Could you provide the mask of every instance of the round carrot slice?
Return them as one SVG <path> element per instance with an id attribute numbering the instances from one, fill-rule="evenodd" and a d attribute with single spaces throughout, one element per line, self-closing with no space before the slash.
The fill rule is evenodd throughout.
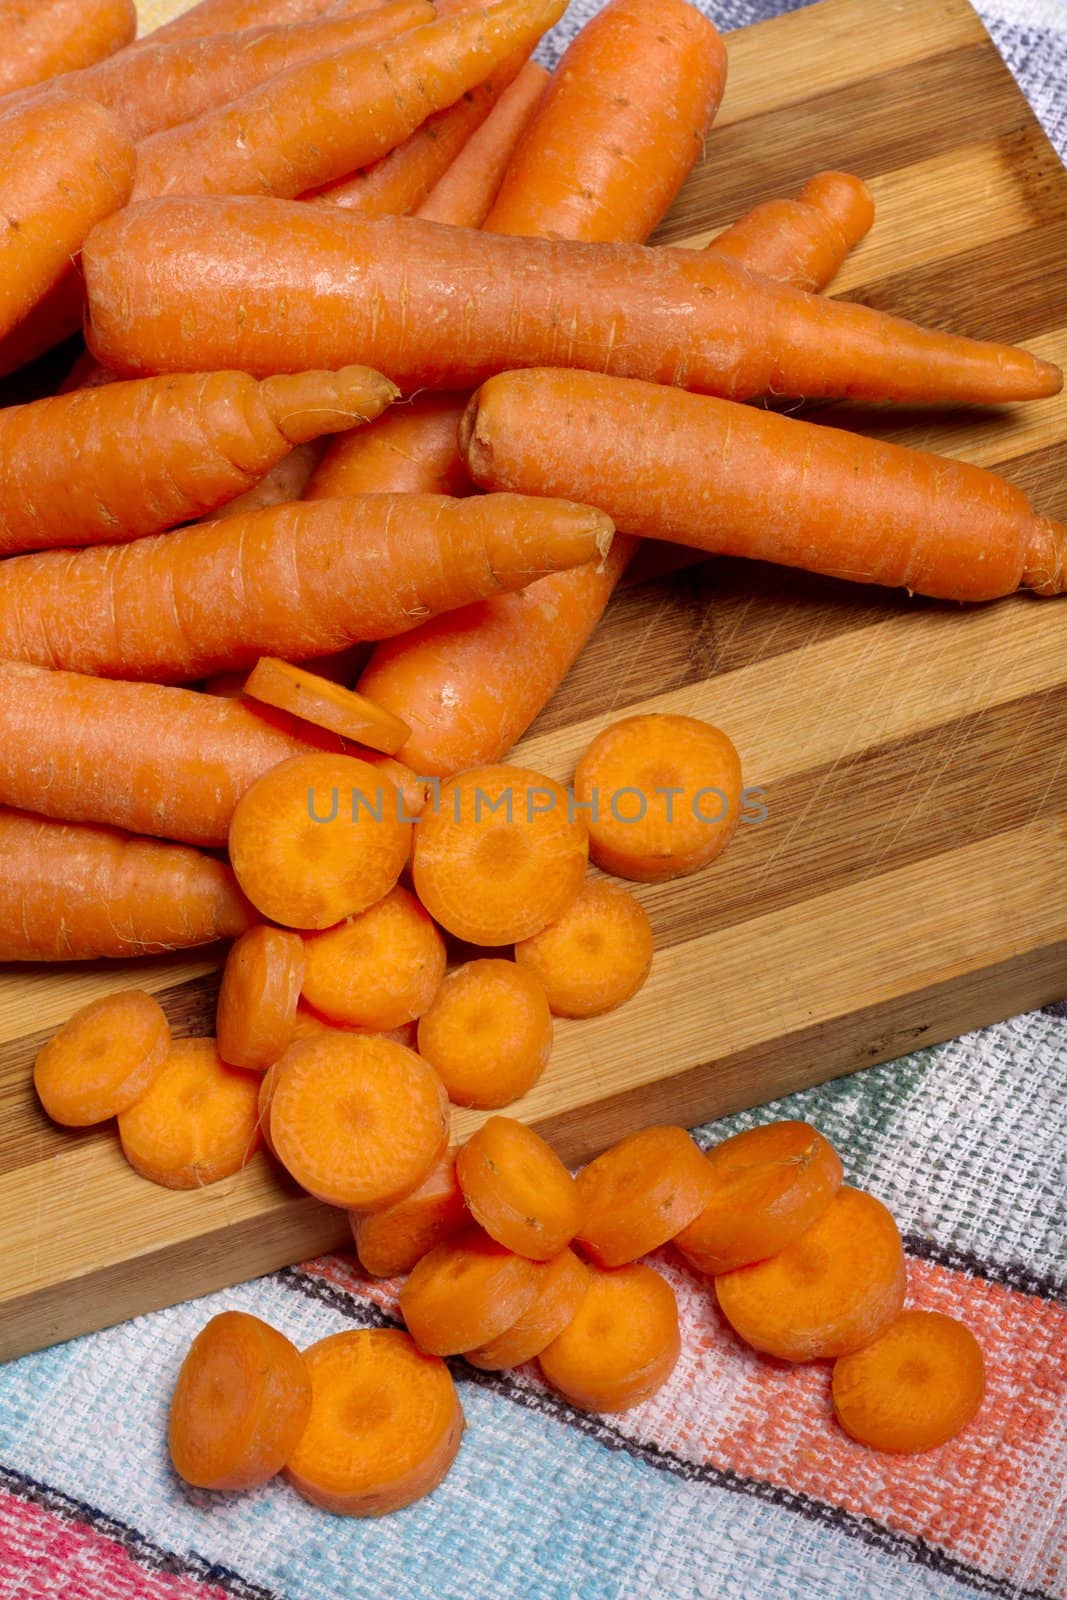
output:
<path id="1" fill-rule="evenodd" d="M 569 1172 L 542 1137 L 512 1117 L 492 1116 L 457 1153 L 456 1172 L 470 1212 L 487 1234 L 515 1253 L 541 1261 L 557 1256 L 570 1242 L 577 1231 L 581 1217 L 577 1185 Z"/>
<path id="2" fill-rule="evenodd" d="M 560 917 L 580 891 L 589 852 L 587 827 L 575 813 L 566 789 L 529 769 L 504 764 L 473 769 L 442 785 L 437 803 L 426 808 L 415 827 L 413 870 L 416 893 L 432 916 L 450 933 L 475 945 L 500 947 L 529 937 Z"/>
<path id="3" fill-rule="evenodd" d="M 224 970 L 218 1004 L 216 1029 L 220 1054 L 233 1066 L 262 1072 L 272 1065 L 291 1044 L 305 966 L 304 944 L 298 934 L 259 925 L 240 937 L 231 949 Z"/>
<path id="4" fill-rule="evenodd" d="M 297 1348 L 281 1333 L 254 1315 L 230 1310 L 214 1317 L 196 1336 L 181 1367 L 170 1408 L 168 1438 L 171 1459 L 178 1474 L 195 1487 L 217 1490 L 249 1490 L 266 1482 L 281 1470 L 303 1433 L 311 1412 L 312 1390 L 310 1375 Z"/>
<path id="5" fill-rule="evenodd" d="M 271 1139 L 277 1157 L 299 1184 L 321 1201 L 349 1210 L 372 1210 L 391 1206 L 418 1187 L 447 1147 L 450 1108 L 442 1084 L 432 1068 L 415 1053 L 381 1036 L 332 1033 L 295 1043 L 280 1061 L 269 1109 Z"/>
<path id="6" fill-rule="evenodd" d="M 696 719 L 678 715 L 644 714 L 623 719 L 607 727 L 594 739 L 578 764 L 574 784 L 578 801 L 593 808 L 588 814 L 592 860 L 606 872 L 635 881 L 658 882 L 693 872 L 718 856 L 732 837 L 740 818 L 742 781 L 740 761 L 731 740 L 717 728 Z"/>
<path id="7" fill-rule="evenodd" d="M 874 1341 L 900 1313 L 906 1292 L 905 1262 L 899 1232 L 888 1209 L 871 1195 L 845 1185 L 816 1222 L 793 1243 L 769 1259 L 716 1276 L 714 1282 L 720 1309 L 737 1334 L 755 1349 L 794 1363 L 848 1354 Z"/>
<path id="8" fill-rule="evenodd" d="M 278 1073 L 278 1063 L 274 1063 L 262 1076 L 257 1099 L 257 1119 L 263 1142 L 272 1155 L 276 1155 L 270 1132 L 270 1109 Z"/>
<path id="9" fill-rule="evenodd" d="M 422 1184 L 407 1197 L 388 1209 L 373 1213 L 350 1213 L 350 1219 L 358 1257 L 365 1270 L 375 1276 L 387 1278 L 409 1273 L 421 1258 L 437 1245 L 468 1227 L 470 1219 L 456 1175 L 454 1156 L 447 1154 L 440 1158 Z"/>
<path id="10" fill-rule="evenodd" d="M 338 1515 L 373 1517 L 396 1511 L 431 1493 L 445 1477 L 457 1454 L 465 1424 L 461 1404 L 451 1375 L 443 1362 L 418 1350 L 407 1334 L 399 1330 L 349 1330 L 326 1337 L 303 1352 L 312 1387 L 311 1417 L 286 1466 L 286 1477 L 298 1494 L 319 1508 Z"/>
<path id="11" fill-rule="evenodd" d="M 398 717 L 359 693 L 321 676 L 273 657 L 264 657 L 259 660 L 244 684 L 244 693 L 250 697 L 356 742 L 390 755 L 400 749 L 410 736 L 411 728 Z"/>
<path id="12" fill-rule="evenodd" d="M 472 1365 L 484 1370 L 503 1370 L 521 1365 L 535 1358 L 570 1325 L 583 1299 L 590 1279 L 590 1269 L 569 1248 L 547 1264 L 542 1288 L 530 1307 L 513 1326 L 495 1340 L 466 1354 L 465 1359 Z"/>
<path id="13" fill-rule="evenodd" d="M 39 1052 L 34 1067 L 34 1084 L 43 1108 L 54 1121 L 71 1126 L 86 1126 L 107 1120 L 129 1109 L 147 1091 L 167 1060 L 171 1039 L 168 1021 L 157 1001 L 143 991 L 132 990 L 103 997 L 79 1009 Z"/>
<path id="14" fill-rule="evenodd" d="M 675 1126 L 652 1126 L 628 1136 L 588 1164 L 578 1175 L 577 1186 L 582 1220 L 576 1237 L 583 1251 L 601 1267 L 616 1267 L 632 1261 L 664 1244 L 699 1215 L 709 1197 L 710 1181 L 706 1160 L 686 1130 Z"/>
<path id="15" fill-rule="evenodd" d="M 595 1412 L 623 1412 L 649 1398 L 670 1378 L 679 1357 L 681 1348 L 677 1301 L 668 1283 L 651 1268 L 638 1263 L 612 1271 L 591 1270 L 586 1291 L 570 1324 L 539 1356 L 540 1367 L 548 1383 L 576 1407 Z"/>
<path id="16" fill-rule="evenodd" d="M 460 1354 L 493 1341 L 508 1330 L 531 1307 L 543 1284 L 545 1268 L 540 1263 L 518 1256 L 477 1230 L 470 1230 L 458 1239 L 440 1244 L 420 1259 L 401 1289 L 398 1304 L 408 1328 L 420 1349 L 442 1356 Z"/>
<path id="17" fill-rule="evenodd" d="M 131 1166 L 144 1177 L 171 1189 L 195 1189 L 233 1175 L 249 1161 L 260 1141 L 258 1114 L 259 1078 L 223 1062 L 213 1038 L 175 1040 L 163 1066 L 144 1095 L 117 1118 L 122 1149 Z"/>
<path id="18" fill-rule="evenodd" d="M 836 1360 L 832 1384 L 835 1411 L 842 1428 L 857 1441 L 880 1451 L 911 1453 L 933 1449 L 958 1435 L 976 1415 L 985 1394 L 984 1356 L 973 1334 L 961 1321 L 935 1311 L 904 1310 L 873 1343 Z"/>
<path id="19" fill-rule="evenodd" d="M 493 1110 L 519 1099 L 539 1079 L 552 1052 L 553 1026 L 547 999 L 535 976 L 506 959 L 485 958 L 468 962 L 445 977 L 435 999 L 418 1024 L 418 1050 L 435 1067 L 455 1105 Z"/>
<path id="20" fill-rule="evenodd" d="M 336 1033 L 384 1037 L 413 1050 L 417 1047 L 417 1025 L 413 1022 L 385 1030 L 342 1023 L 322 1016 L 302 1000 L 298 1005 L 295 1019 L 293 1042 L 308 1038 Z"/>
<path id="21" fill-rule="evenodd" d="M 349 756 L 326 754 L 290 757 L 260 777 L 238 801 L 230 826 L 229 847 L 233 869 L 246 895 L 265 917 L 291 928 L 315 930 L 327 928 L 368 908 L 391 891 L 407 861 L 412 837 L 398 805 L 398 791 L 389 778 L 368 763 Z"/>
<path id="22" fill-rule="evenodd" d="M 515 947 L 516 962 L 532 971 L 543 985 L 553 1014 L 577 1019 L 602 1014 L 624 1003 L 640 989 L 650 972 L 654 948 L 651 924 L 642 906 L 624 886 L 599 879 L 587 879 L 575 900 L 557 921 Z"/>
<path id="23" fill-rule="evenodd" d="M 789 1120 L 771 1123 L 733 1135 L 706 1153 L 711 1184 L 710 1197 L 698 1217 L 673 1238 L 676 1248 L 695 1269 L 713 1276 L 770 1257 L 795 1241 L 822 1215 L 843 1184 L 842 1164 L 828 1140 L 807 1123 Z"/>
<path id="24" fill-rule="evenodd" d="M 309 937 L 306 942 L 306 972 L 303 989 L 308 1002 L 328 1019 L 384 1031 L 399 1027 L 420 1017 L 430 1006 L 445 975 L 446 947 L 437 927 L 412 894 L 398 885 L 375 905 L 337 927 Z"/>

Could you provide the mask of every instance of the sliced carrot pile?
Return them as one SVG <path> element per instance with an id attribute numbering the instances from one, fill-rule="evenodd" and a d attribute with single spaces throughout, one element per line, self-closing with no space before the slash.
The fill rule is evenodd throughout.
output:
<path id="1" fill-rule="evenodd" d="M 312 1411 L 311 1377 L 297 1348 L 281 1333 L 254 1315 L 230 1310 L 212 1318 L 194 1340 L 180 1370 L 170 1407 L 168 1441 L 172 1463 L 182 1479 L 196 1487 L 215 1490 L 251 1489 L 268 1481 L 282 1469 L 301 1437 Z"/>
<path id="2" fill-rule="evenodd" d="M 937 1447 L 959 1434 L 976 1415 L 984 1396 L 985 1378 L 983 1354 L 971 1331 L 957 1319 L 934 1311 L 904 1310 L 872 1343 L 835 1361 L 832 1387 L 835 1412 L 842 1427 L 856 1440 L 878 1450 L 899 1453 L 921 1452 Z"/>
<path id="3" fill-rule="evenodd" d="M 117 1119 L 123 1152 L 132 1167 L 141 1175 L 167 1188 L 192 1189 L 212 1184 L 238 1172 L 254 1154 L 260 1139 L 258 1108 L 259 1081 L 256 1076 L 230 1066 L 221 1059 L 214 1039 L 199 1038 L 174 1041 L 166 1061 L 143 1096 Z"/>
<path id="4" fill-rule="evenodd" d="M 584 1298 L 590 1279 L 590 1270 L 571 1249 L 566 1249 L 548 1263 L 540 1292 L 529 1308 L 504 1334 L 477 1349 L 466 1353 L 465 1358 L 470 1364 L 484 1370 L 502 1370 L 522 1365 L 540 1355 L 572 1322 Z"/>
<path id="5" fill-rule="evenodd" d="M 651 924 L 642 906 L 624 886 L 590 877 L 560 919 L 514 947 L 516 962 L 532 971 L 541 982 L 554 1015 L 577 1018 L 603 1014 L 630 999 L 643 985 L 651 968 L 654 946 Z"/>
<path id="6" fill-rule="evenodd" d="M 553 1025 L 545 993 L 534 975 L 509 960 L 486 958 L 467 962 L 445 977 L 435 999 L 418 1024 L 418 1050 L 436 1068 L 454 1104 L 482 1109 L 495 1109 L 510 1104 L 527 1092 L 540 1077 L 552 1051 Z"/>
<path id="7" fill-rule="evenodd" d="M 307 670 L 272 657 L 262 657 L 244 683 L 244 693 L 252 698 L 387 754 L 393 754 L 403 746 L 411 731 L 408 725 L 364 696 Z"/>
<path id="8" fill-rule="evenodd" d="M 574 1405 L 585 1410 L 610 1413 L 626 1410 L 649 1398 L 670 1378 L 681 1352 L 677 1301 L 668 1283 L 650 1267 L 636 1263 L 611 1272 L 591 1269 L 584 1297 L 568 1327 L 539 1355 L 540 1367 L 548 1383 Z"/>
<path id="9" fill-rule="evenodd" d="M 310 1004 L 329 1020 L 386 1031 L 413 1021 L 428 1011 L 445 975 L 446 953 L 443 939 L 429 915 L 406 889 L 397 886 L 374 906 L 334 928 L 307 938 L 304 995 Z"/>
<path id="10" fill-rule="evenodd" d="M 512 1252 L 474 1228 L 459 1238 L 436 1246 L 417 1263 L 400 1292 L 399 1306 L 408 1328 L 421 1349 L 442 1356 L 455 1355 L 484 1345 L 505 1334 L 532 1305 L 544 1284 L 544 1266 Z"/>
<path id="11" fill-rule="evenodd" d="M 452 1377 L 443 1362 L 418 1350 L 409 1336 L 400 1330 L 348 1330 L 324 1338 L 303 1353 L 312 1388 L 311 1417 L 286 1466 L 286 1477 L 294 1489 L 310 1503 L 333 1514 L 372 1517 L 398 1510 L 429 1494 L 444 1479 L 456 1456 L 466 1422 Z"/>
<path id="12" fill-rule="evenodd" d="M 41 1050 L 34 1065 L 34 1084 L 43 1108 L 54 1121 L 71 1126 L 86 1126 L 107 1120 L 131 1108 L 147 1091 L 166 1062 L 171 1044 L 170 1028 L 159 1003 L 143 991 L 133 990 L 97 999 L 77 1011 Z"/>
<path id="13" fill-rule="evenodd" d="M 351 1213 L 350 1217 L 357 1254 L 364 1269 L 375 1276 L 389 1278 L 409 1273 L 423 1256 L 439 1244 L 453 1237 L 469 1225 L 470 1219 L 457 1178 L 455 1158 L 448 1154 L 442 1156 L 419 1187 L 392 1207 L 373 1213 Z"/>
<path id="14" fill-rule="evenodd" d="M 281 1057 L 292 1041 L 305 966 L 304 943 L 296 934 L 279 929 L 262 926 L 248 930 L 232 947 L 224 969 L 218 1004 L 216 1030 L 220 1054 L 230 1065 L 263 1072 Z"/>
<path id="15" fill-rule="evenodd" d="M 601 1267 L 618 1267 L 652 1251 L 670 1239 L 699 1215 L 710 1193 L 710 1177 L 704 1157 L 685 1129 L 667 1125 L 649 1127 L 628 1136 L 584 1167 L 576 1179 L 582 1218 L 576 1239 L 584 1252 Z"/>
<path id="16" fill-rule="evenodd" d="M 871 1194 L 846 1186 L 841 1188 L 821 1217 L 793 1243 L 772 1258 L 717 1276 L 714 1281 L 719 1307 L 737 1334 L 757 1350 L 793 1362 L 850 1354 L 877 1339 L 902 1310 L 906 1289 L 905 1261 L 898 1228 L 887 1208 Z"/>
<path id="17" fill-rule="evenodd" d="M 472 1216 L 487 1234 L 510 1250 L 540 1262 L 556 1256 L 568 1246 L 578 1230 L 581 1219 L 578 1189 L 570 1173 L 544 1140 L 530 1128 L 512 1118 L 493 1116 L 459 1150 L 456 1160 L 457 1177 Z"/>

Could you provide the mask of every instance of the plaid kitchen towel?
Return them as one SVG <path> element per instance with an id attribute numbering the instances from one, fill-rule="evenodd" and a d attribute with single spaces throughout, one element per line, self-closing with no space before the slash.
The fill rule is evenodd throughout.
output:
<path id="1" fill-rule="evenodd" d="M 911 1303 L 958 1313 L 975 1330 L 988 1360 L 988 1400 L 962 1438 L 918 1459 L 867 1453 L 832 1425 L 826 1366 L 791 1368 L 748 1352 L 720 1319 L 708 1287 L 666 1254 L 656 1262 L 677 1290 L 684 1324 L 684 1356 L 670 1384 L 650 1402 L 615 1419 L 582 1415 L 545 1390 L 532 1370 L 489 1375 L 455 1364 L 469 1426 L 455 1469 L 431 1499 L 378 1523 L 327 1518 L 277 1483 L 249 1496 L 210 1496 L 185 1488 L 170 1471 L 163 1445 L 170 1388 L 191 1336 L 221 1308 L 255 1310 L 303 1344 L 342 1328 L 393 1324 L 396 1286 L 363 1281 L 349 1255 L 330 1256 L 0 1367 L 0 1600 L 606 1600 L 939 1600 L 976 1593 L 1014 1600 L 1067 1600 L 1064 1480 L 1067 1463 L 1067 1311 L 1057 1282 L 1063 1263 L 1064 1111 L 1067 1104 L 1067 1013 L 1016 1020 L 697 1130 L 706 1141 L 779 1116 L 807 1117 L 836 1143 L 850 1179 L 888 1202 L 906 1235 Z M 982 0 L 981 13 L 1062 154 L 1067 145 L 1067 0 Z M 795 6 L 794 0 L 704 0 L 718 25 L 731 28 Z M 146 27 L 182 10 L 180 0 L 142 0 Z M 597 0 L 574 0 L 560 43 L 596 8 Z"/>

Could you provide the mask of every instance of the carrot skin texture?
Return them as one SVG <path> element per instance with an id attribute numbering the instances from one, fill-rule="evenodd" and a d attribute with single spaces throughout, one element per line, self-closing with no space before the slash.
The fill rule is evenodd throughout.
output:
<path id="1" fill-rule="evenodd" d="M 439 493 L 458 497 L 472 492 L 473 487 L 459 451 L 458 434 L 466 403 L 462 397 L 445 393 L 422 395 L 392 409 L 361 430 L 358 444 L 354 436 L 333 440 L 304 490 L 303 499 L 312 500 L 375 493 Z"/>
<path id="2" fill-rule="evenodd" d="M 1067 530 L 1038 517 L 1021 490 L 982 468 L 768 412 L 647 384 L 544 369 L 495 378 L 476 395 L 464 425 L 467 463 L 478 484 L 519 492 L 569 496 L 605 508 L 626 533 L 669 540 L 719 554 L 749 557 L 950 600 L 983 602 L 1028 587 L 1049 595 L 1064 590 Z"/>
<path id="3" fill-rule="evenodd" d="M 513 83 L 505 90 L 481 127 L 475 131 L 420 205 L 414 208 L 414 214 L 426 220 L 472 228 L 481 227 L 498 192 L 504 172 L 518 142 L 537 110 L 550 79 L 550 74 L 535 62 L 527 62 Z"/>
<path id="4" fill-rule="evenodd" d="M 131 42 L 136 32 L 137 16 L 133 0 L 0 0 L 0 36 L 5 41 L 0 60 L 0 97 L 101 61 Z"/>
<path id="5" fill-rule="evenodd" d="M 138 50 L 174 40 L 193 39 L 235 32 L 262 25 L 282 25 L 310 20 L 336 9 L 332 0 L 202 0 L 187 11 L 138 40 L 133 48 Z M 357 9 L 371 9 L 378 0 L 367 0 L 366 6 Z"/>
<path id="6" fill-rule="evenodd" d="M 16 810 L 0 810 L 0 961 L 60 961 L 131 957 L 191 948 L 238 936 L 251 924 L 252 913 L 227 865 L 186 846 L 139 838 L 112 828 L 59 823 Z"/>
<path id="7" fill-rule="evenodd" d="M 758 205 L 707 245 L 708 256 L 728 258 L 763 276 L 814 293 L 825 289 L 833 280 L 849 253 L 874 224 L 874 203 L 865 183 L 850 174 L 827 171 L 815 174 L 803 187 L 796 199 L 772 199 Z"/>

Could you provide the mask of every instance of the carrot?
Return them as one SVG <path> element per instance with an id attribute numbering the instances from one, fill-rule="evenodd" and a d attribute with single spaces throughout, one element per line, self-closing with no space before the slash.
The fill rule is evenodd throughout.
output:
<path id="1" fill-rule="evenodd" d="M 297 1008 L 294 1032 L 294 1041 L 337 1032 L 362 1036 L 373 1035 L 383 1037 L 412 1050 L 416 1048 L 417 1024 L 410 1023 L 386 1030 L 343 1023 L 327 1018 L 319 1013 L 302 998 Z"/>
<path id="2" fill-rule="evenodd" d="M 771 199 L 756 206 L 710 243 L 708 253 L 728 258 L 764 276 L 813 292 L 823 290 L 831 283 L 850 252 L 869 231 L 874 219 L 874 204 L 869 190 L 860 178 L 843 172 L 819 172 L 806 182 L 796 199 Z"/>
<path id="3" fill-rule="evenodd" d="M 298 196 L 347 176 L 383 156 L 411 135 L 428 116 L 450 105 L 483 81 L 514 51 L 529 51 L 564 10 L 564 0 L 500 0 L 486 9 L 429 22 L 381 44 L 355 46 L 305 62 L 184 125 L 152 136 L 139 146 L 134 198 L 140 200 L 167 194 L 263 195 Z"/>
<path id="4" fill-rule="evenodd" d="M 473 769 L 441 786 L 438 801 L 423 813 L 415 827 L 413 876 L 416 892 L 434 919 L 453 935 L 476 945 L 497 946 L 527 938 L 558 918 L 575 899 L 583 881 L 588 853 L 586 821 L 574 812 L 569 793 L 551 779 L 525 768 L 501 764 Z"/>
<path id="5" fill-rule="evenodd" d="M 713 1279 L 719 1306 L 734 1331 L 755 1349 L 794 1363 L 852 1353 L 878 1338 L 898 1315 L 904 1302 L 906 1281 L 904 1257 L 897 1225 L 883 1203 L 866 1193 L 844 1185 L 818 1219 L 800 1237 L 771 1258 L 724 1273 Z"/>
<path id="6" fill-rule="evenodd" d="M 45 1111 L 54 1121 L 71 1126 L 86 1126 L 105 1121 L 132 1106 L 145 1093 L 164 1064 L 170 1049 L 170 1027 L 158 1002 L 142 990 L 128 990 L 93 1001 L 76 1012 L 39 1052 L 34 1067 L 34 1086 Z"/>
<path id="7" fill-rule="evenodd" d="M 517 143 L 536 112 L 550 80 L 550 74 L 535 62 L 527 62 L 511 85 L 505 89 L 481 126 L 473 133 L 419 205 L 412 208 L 414 214 L 426 220 L 478 229 L 488 214 Z"/>
<path id="8" fill-rule="evenodd" d="M 668 1381 L 680 1354 L 680 1335 L 677 1304 L 672 1289 L 658 1273 L 640 1263 L 609 1272 L 592 1270 L 583 1298 L 571 1323 L 539 1356 L 540 1369 L 548 1383 L 573 1405 L 585 1410 L 605 1412 L 625 1411 L 649 1398 Z"/>
<path id="9" fill-rule="evenodd" d="M 429 1250 L 460 1232 L 470 1222 L 463 1196 L 456 1177 L 455 1160 L 451 1154 L 444 1154 L 416 1190 L 392 1207 L 373 1213 L 350 1213 L 350 1219 L 357 1253 L 362 1267 L 374 1276 L 390 1278 L 409 1273 Z"/>
<path id="10" fill-rule="evenodd" d="M 169 1189 L 197 1189 L 234 1175 L 249 1162 L 260 1142 L 258 1121 L 258 1077 L 230 1066 L 221 1059 L 214 1038 L 189 1038 L 173 1041 L 167 1059 L 145 1093 L 117 1118 L 123 1154 L 138 1174 Z"/>
<path id="11" fill-rule="evenodd" d="M 578 762 L 574 780 L 575 801 L 587 807 L 591 858 L 604 871 L 639 882 L 661 882 L 690 873 L 711 862 L 724 850 L 737 828 L 741 813 L 742 775 L 738 753 L 727 735 L 706 721 L 679 715 L 643 714 L 612 722 L 596 736 Z"/>
<path id="12" fill-rule="evenodd" d="M 5 153 L 0 178 L 0 338 L 4 337 L 58 284 L 94 225 L 125 204 L 131 192 L 135 162 L 134 150 L 114 118 L 93 101 L 57 95 L 0 116 L 0 138 Z"/>
<path id="13" fill-rule="evenodd" d="M 448 1101 L 436 1073 L 414 1052 L 381 1037 L 330 1033 L 293 1044 L 279 1063 L 269 1104 L 270 1137 L 277 1157 L 299 1184 L 320 1200 L 352 1211 L 390 1207 L 419 1187 L 446 1149 L 449 1125 Z"/>
<path id="14" fill-rule="evenodd" d="M 575 900 L 558 921 L 515 946 L 515 960 L 535 974 L 544 989 L 553 1014 L 572 1018 L 599 1015 L 618 1006 L 633 996 L 647 979 L 653 956 L 653 933 L 646 911 L 627 889 L 603 880 L 587 879 Z"/>
<path id="15" fill-rule="evenodd" d="M 376 493 L 441 493 L 452 496 L 468 495 L 473 488 L 459 451 L 458 428 L 467 404 L 463 398 L 445 394 L 428 394 L 391 409 L 363 431 L 333 441 L 307 485 L 303 498 L 310 500 Z"/>
<path id="16" fill-rule="evenodd" d="M 255 484 L 242 494 L 220 506 L 206 520 L 226 520 L 270 507 L 300 500 L 320 462 L 322 451 L 318 440 L 294 448 Z"/>
<path id="17" fill-rule="evenodd" d="M 199 1488 L 218 1490 L 250 1489 L 267 1482 L 280 1471 L 299 1442 L 311 1414 L 312 1394 L 311 1377 L 297 1349 L 283 1334 L 254 1315 L 229 1310 L 212 1318 L 195 1338 L 183 1362 L 169 1408 L 168 1445 L 174 1469 L 187 1482 Z"/>
<path id="18" fill-rule="evenodd" d="M 229 1065 L 264 1072 L 280 1058 L 292 1041 L 305 964 L 303 942 L 296 934 L 264 926 L 251 929 L 234 944 L 226 961 L 219 998 L 216 1030 L 220 1054 Z"/>
<path id="19" fill-rule="evenodd" d="M 826 1210 L 843 1183 L 841 1163 L 831 1144 L 808 1123 L 786 1119 L 746 1130 L 723 1141 L 706 1152 L 711 1186 L 705 1209 L 672 1240 L 677 1250 L 691 1266 L 707 1274 L 719 1274 L 775 1255 L 799 1238 Z"/>
<path id="20" fill-rule="evenodd" d="M 322 1016 L 339 1022 L 384 1031 L 414 1021 L 430 1007 L 444 977 L 446 958 L 444 941 L 429 916 L 407 890 L 397 886 L 364 912 L 306 940 L 307 968 L 303 991 L 307 1000 Z"/>
<path id="21" fill-rule="evenodd" d="M 112 828 L 61 823 L 0 807 L 0 961 L 60 961 L 132 957 L 194 947 L 237 936 L 250 924 L 250 910 L 227 865 L 186 846 L 139 838 Z"/>
<path id="22" fill-rule="evenodd" d="M 246 681 L 243 692 L 250 698 L 355 741 L 362 742 L 387 754 L 393 754 L 404 743 L 409 730 L 404 722 L 365 697 L 304 669 L 270 657 L 261 657 Z"/>
<path id="23" fill-rule="evenodd" d="M 545 370 L 498 378 L 479 391 L 464 425 L 468 466 L 481 485 L 566 496 L 604 507 L 626 533 L 664 537 L 705 550 L 763 560 L 947 599 L 980 601 L 1029 587 L 1047 595 L 1063 592 L 1067 531 L 1036 515 L 1023 491 L 977 466 L 768 412 L 646 384 Z M 645 447 L 650 438 L 658 441 L 653 455 Z"/>
<path id="24" fill-rule="evenodd" d="M 300 929 L 324 929 L 368 909 L 390 892 L 409 858 L 410 836 L 395 786 L 368 764 L 348 755 L 321 754 L 291 757 L 263 774 L 238 801 L 230 826 L 229 849 L 234 872 L 248 898 L 269 920 Z"/>
<path id="25" fill-rule="evenodd" d="M 488 1235 L 515 1253 L 537 1261 L 548 1261 L 567 1248 L 582 1222 L 578 1192 L 572 1175 L 538 1133 L 511 1118 L 493 1115 L 459 1150 L 456 1160 L 457 1177 L 472 1216 Z"/>
<path id="26" fill-rule="evenodd" d="M 651 1126 L 627 1136 L 588 1164 L 578 1173 L 577 1186 L 582 1221 L 576 1236 L 580 1249 L 601 1267 L 620 1267 L 660 1247 L 699 1215 L 709 1196 L 712 1182 L 702 1154 L 685 1129 L 672 1126 Z"/>
<path id="27" fill-rule="evenodd" d="M 548 1262 L 540 1291 L 532 1304 L 509 1329 L 490 1342 L 464 1354 L 469 1365 L 485 1370 L 499 1370 L 519 1366 L 538 1356 L 573 1322 L 590 1282 L 590 1269 L 568 1248 Z"/>
<path id="28" fill-rule="evenodd" d="M 68 266 L 54 284 L 10 330 L 6 335 L 0 336 L 0 377 L 5 377 L 76 335 L 81 333 L 86 309 L 84 283 L 78 267 Z M 82 358 L 100 371 L 99 365 L 86 355 Z"/>
<path id="29" fill-rule="evenodd" d="M 458 1238 L 439 1244 L 420 1259 L 401 1288 L 398 1305 L 410 1332 L 421 1350 L 440 1356 L 455 1355 L 481 1346 L 503 1335 L 533 1304 L 544 1281 L 545 1267 L 510 1251 L 474 1228 Z"/>
<path id="30" fill-rule="evenodd" d="M 549 571 L 588 561 L 610 541 L 610 523 L 588 508 L 503 497 L 379 496 L 284 506 L 115 546 L 28 554 L 7 560 L 0 602 L 0 658 L 111 677 L 192 680 L 220 670 L 249 665 L 265 653 L 297 661 L 407 629 L 421 618 L 503 589 L 523 586 Z"/>
<path id="31" fill-rule="evenodd" d="M 91 388 L 0 411 L 0 555 L 42 548 L 129 541 L 204 515 L 248 489 L 296 446 L 327 433 L 342 431 L 380 414 L 397 394 L 392 384 L 379 374 L 356 366 L 337 373 L 312 372 L 258 382 L 238 372 L 163 377 Z M 78 461 L 77 475 L 70 474 L 71 457 Z"/>
<path id="32" fill-rule="evenodd" d="M 299 1495 L 316 1507 L 340 1515 L 371 1517 L 393 1512 L 431 1493 L 445 1477 L 457 1455 L 465 1423 L 455 1384 L 444 1362 L 420 1352 L 402 1330 L 347 1330 L 324 1338 L 303 1353 L 312 1382 L 312 1408 L 309 1422 L 286 1467 L 286 1478 Z"/>
<path id="33" fill-rule="evenodd" d="M 138 18 L 133 0 L 0 0 L 0 36 L 5 42 L 0 61 L 0 97 L 66 73 L 90 66 L 119 50 L 134 38 Z"/>
<path id="34" fill-rule="evenodd" d="M 958 1435 L 977 1414 L 985 1393 L 984 1357 L 975 1337 L 961 1321 L 936 1311 L 904 1310 L 877 1339 L 856 1352 L 840 1357 L 834 1364 L 832 1388 L 835 1413 L 843 1429 L 855 1440 L 881 1451 L 913 1453 L 933 1449 Z"/>
<path id="35" fill-rule="evenodd" d="M 535 977 L 511 961 L 480 958 L 463 964 L 445 978 L 432 1005 L 418 1023 L 418 1049 L 435 1068 L 455 1104 L 490 1110 L 508 1105 L 526 1093 L 539 1078 L 550 1056 L 553 1036 L 552 1020 L 544 993 Z"/>
<path id="36" fill-rule="evenodd" d="M 187 11 L 154 30 L 137 42 L 135 48 L 140 49 L 179 39 L 192 39 L 214 35 L 229 34 L 262 25 L 282 25 L 309 20 L 340 8 L 331 0 L 201 0 Z M 367 0 L 365 5 L 348 5 L 346 11 L 373 8 L 380 0 Z"/>

